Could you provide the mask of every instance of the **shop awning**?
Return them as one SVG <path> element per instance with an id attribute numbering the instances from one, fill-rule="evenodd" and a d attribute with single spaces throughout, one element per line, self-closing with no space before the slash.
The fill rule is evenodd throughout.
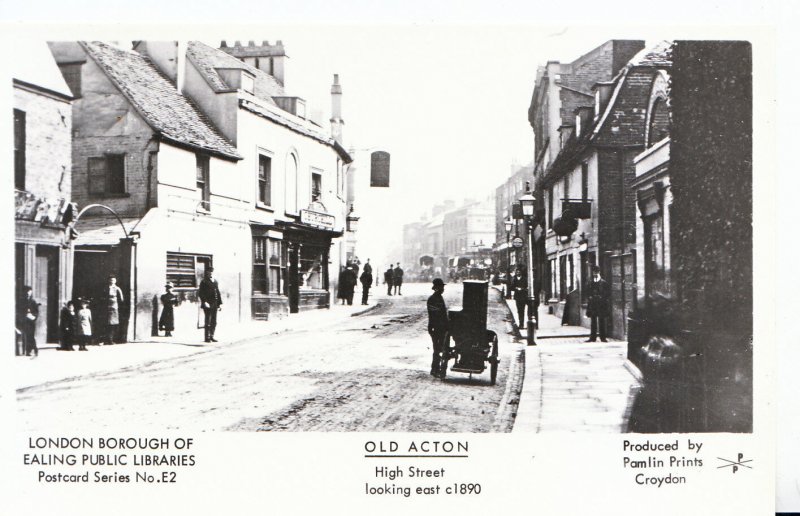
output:
<path id="1" fill-rule="evenodd" d="M 125 238 L 125 232 L 117 219 L 112 217 L 97 217 L 87 218 L 81 217 L 74 229 L 78 232 L 78 236 L 74 242 L 76 246 L 106 246 L 117 245 L 121 239 Z M 135 229 L 141 218 L 121 218 L 122 221 L 128 233 Z"/>

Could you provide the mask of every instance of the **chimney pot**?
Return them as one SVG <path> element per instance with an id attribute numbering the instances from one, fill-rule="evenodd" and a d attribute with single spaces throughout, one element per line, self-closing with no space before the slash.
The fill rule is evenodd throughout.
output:
<path id="1" fill-rule="evenodd" d="M 248 46 L 252 47 L 255 46 L 254 41 L 255 40 L 249 40 L 248 45 Z"/>
<path id="2" fill-rule="evenodd" d="M 241 47 L 241 43 L 240 40 L 236 40 L 234 46 L 237 47 Z"/>
<path id="3" fill-rule="evenodd" d="M 269 41 L 267 40 L 263 40 L 262 42 L 262 46 L 266 46 L 265 47 L 269 46 Z"/>
<path id="4" fill-rule="evenodd" d="M 220 45 L 222 49 L 223 48 L 227 48 L 227 45 L 226 40 L 222 40 Z"/>

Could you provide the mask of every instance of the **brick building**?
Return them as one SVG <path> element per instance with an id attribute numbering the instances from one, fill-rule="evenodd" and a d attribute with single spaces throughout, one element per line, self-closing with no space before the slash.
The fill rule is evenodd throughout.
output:
<path id="1" fill-rule="evenodd" d="M 613 314 L 610 334 L 622 338 L 625 334 L 625 318 L 631 307 L 632 297 L 630 291 L 634 282 L 632 248 L 635 244 L 635 216 L 634 197 L 627 186 L 633 177 L 633 158 L 643 147 L 643 102 L 638 94 L 648 87 L 654 73 L 642 41 L 625 41 L 613 40 L 605 43 L 570 64 L 550 63 L 540 70 L 529 113 L 536 140 L 535 183 L 545 231 L 536 246 L 536 278 L 543 297 L 553 305 L 558 316 L 567 311 L 567 319 L 573 324 L 588 324 L 583 307 L 586 301 L 583 286 L 588 277 L 591 265 L 599 265 L 612 286 Z"/>
<path id="2" fill-rule="evenodd" d="M 76 213 L 71 201 L 72 191 L 72 133 L 71 93 L 46 45 L 28 47 L 24 54 L 25 69 L 13 71 L 14 164 L 15 206 L 15 272 L 16 300 L 20 297 L 23 286 L 32 286 L 34 300 L 40 303 L 40 315 L 36 322 L 35 336 L 38 343 L 58 340 L 58 310 L 71 298 L 73 257 L 69 225 Z"/>
<path id="3" fill-rule="evenodd" d="M 495 236 L 493 252 L 495 265 L 499 271 L 506 272 L 520 264 L 526 264 L 526 247 L 519 249 L 512 249 L 509 253 L 508 237 L 512 238 L 518 235 L 525 237 L 525 228 L 518 220 L 513 219 L 512 206 L 526 191 L 526 184 L 530 184 L 533 179 L 533 165 L 522 167 L 512 167 L 512 173 L 506 181 L 495 189 Z M 506 234 L 505 223 L 510 217 L 514 223 L 510 235 Z"/>

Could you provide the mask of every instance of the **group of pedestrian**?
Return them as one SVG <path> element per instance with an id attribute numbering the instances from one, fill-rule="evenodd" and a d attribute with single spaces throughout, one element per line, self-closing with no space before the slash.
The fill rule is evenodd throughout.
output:
<path id="1" fill-rule="evenodd" d="M 384 273 L 384 281 L 387 286 L 387 295 L 402 295 L 401 289 L 402 289 L 404 271 L 400 266 L 400 262 L 397 262 L 396 267 L 394 267 L 390 264 L 388 269 Z"/>
<path id="2" fill-rule="evenodd" d="M 92 337 L 92 315 L 89 305 L 89 301 L 85 299 L 78 299 L 78 304 L 80 308 L 76 311 L 74 302 L 70 300 L 66 304 L 62 309 L 60 315 L 60 335 L 61 333 L 60 349 L 66 351 L 74 351 L 74 344 L 77 343 L 79 347 L 78 351 L 87 351 L 87 344 L 90 344 Z"/>

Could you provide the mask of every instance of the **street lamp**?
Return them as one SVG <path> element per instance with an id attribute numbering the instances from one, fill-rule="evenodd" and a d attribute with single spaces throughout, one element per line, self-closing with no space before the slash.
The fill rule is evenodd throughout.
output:
<path id="1" fill-rule="evenodd" d="M 526 193 L 518 199 L 522 207 L 522 213 L 526 221 L 528 232 L 528 310 L 527 333 L 527 345 L 535 345 L 535 334 L 536 317 L 538 314 L 533 313 L 536 308 L 535 303 L 533 257 L 533 218 L 535 211 L 535 206 L 536 198 L 531 194 L 530 187 L 530 183 L 526 181 Z"/>
<path id="2" fill-rule="evenodd" d="M 351 232 L 357 232 L 358 223 L 360 218 L 354 214 L 354 208 L 353 204 L 351 204 L 349 212 L 346 218 L 346 231 Z"/>
<path id="3" fill-rule="evenodd" d="M 510 233 L 514 223 L 510 217 L 504 221 L 504 228 L 506 232 L 507 255 L 506 280 L 506 298 L 509 299 L 511 298 L 510 282 L 510 274 L 511 270 L 510 263 Z"/>

